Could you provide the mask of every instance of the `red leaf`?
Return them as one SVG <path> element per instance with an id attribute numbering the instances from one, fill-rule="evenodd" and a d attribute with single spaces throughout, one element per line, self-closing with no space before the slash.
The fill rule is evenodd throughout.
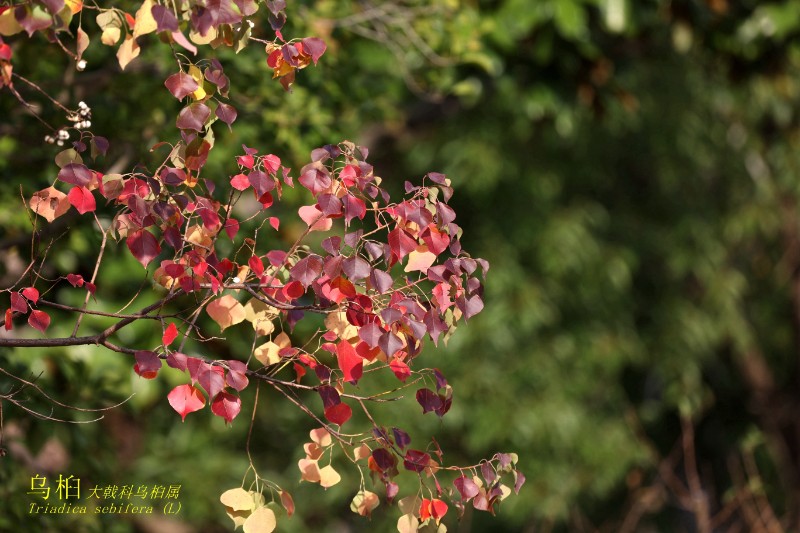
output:
<path id="1" fill-rule="evenodd" d="M 272 227 L 277 231 L 279 228 L 280 220 L 276 217 L 269 217 L 269 222 Z"/>
<path id="2" fill-rule="evenodd" d="M 164 332 L 162 338 L 162 343 L 166 346 L 170 345 L 178 336 L 178 331 L 176 325 L 171 322 Z"/>
<path id="3" fill-rule="evenodd" d="M 220 394 L 225 385 L 224 373 L 224 369 L 218 366 L 213 366 L 204 362 L 198 366 L 195 372 L 190 371 L 190 375 L 199 382 L 199 383 L 206 391 L 209 397 L 213 398 Z"/>
<path id="4" fill-rule="evenodd" d="M 390 368 L 395 375 L 401 382 L 405 382 L 408 377 L 410 377 L 411 372 L 407 364 L 399 359 L 395 357 L 390 364 Z"/>
<path id="5" fill-rule="evenodd" d="M 13 327 L 13 312 L 11 308 L 5 310 L 5 316 L 4 327 L 6 331 L 10 331 Z"/>
<path id="6" fill-rule="evenodd" d="M 239 165 L 249 169 L 252 169 L 254 165 L 254 158 L 252 154 L 248 154 L 243 156 L 237 156 L 237 161 Z"/>
<path id="7" fill-rule="evenodd" d="M 196 388 L 189 384 L 185 384 L 176 387 L 168 394 L 167 398 L 172 408 L 182 416 L 182 420 L 185 420 L 186 415 L 199 410 L 203 408 L 205 404 L 205 399 L 202 393 Z"/>
<path id="8" fill-rule="evenodd" d="M 333 405 L 325 409 L 324 413 L 326 418 L 330 421 L 341 426 L 352 417 L 352 410 L 346 403 L 338 403 L 340 404 Z"/>
<path id="9" fill-rule="evenodd" d="M 82 276 L 77 274 L 69 274 L 66 276 L 68 282 L 74 287 L 82 287 L 85 283 L 85 282 Z"/>
<path id="10" fill-rule="evenodd" d="M 93 212 L 96 208 L 96 203 L 93 194 L 83 186 L 77 186 L 72 188 L 68 194 L 68 199 L 70 203 L 80 214 L 84 214 L 87 212 Z"/>
<path id="11" fill-rule="evenodd" d="M 149 263 L 160 253 L 161 249 L 155 237 L 145 229 L 141 229 L 129 234 L 127 238 L 126 243 L 131 252 L 138 261 L 146 268 Z"/>
<path id="12" fill-rule="evenodd" d="M 388 241 L 393 256 L 397 257 L 397 260 L 401 260 L 412 251 L 416 250 L 417 244 L 416 240 L 410 237 L 405 231 L 400 228 L 397 228 L 388 234 Z"/>
<path id="13" fill-rule="evenodd" d="M 16 292 L 12 292 L 10 297 L 11 303 L 11 307 L 13 310 L 24 314 L 28 312 L 28 305 L 25 299 L 20 293 Z"/>
<path id="14" fill-rule="evenodd" d="M 356 217 L 363 220 L 366 213 L 366 207 L 364 201 L 348 194 L 343 197 L 345 216 L 345 220 L 348 225 L 352 219 Z"/>
<path id="15" fill-rule="evenodd" d="M 240 398 L 232 394 L 223 391 L 216 395 L 211 405 L 212 413 L 225 419 L 228 424 L 239 414 L 241 407 L 241 402 Z"/>
<path id="16" fill-rule="evenodd" d="M 250 182 L 247 176 L 241 173 L 232 177 L 230 181 L 231 186 L 236 190 L 243 191 L 250 187 Z M 252 156 L 244 156 L 248 157 L 252 159 Z"/>
<path id="17" fill-rule="evenodd" d="M 343 372 L 345 381 L 349 382 L 355 385 L 362 376 L 363 368 L 363 360 L 356 352 L 350 343 L 346 341 L 341 341 L 337 346 L 337 358 L 339 367 Z"/>
<path id="18" fill-rule="evenodd" d="M 137 362 L 134 366 L 134 371 L 140 376 L 146 379 L 154 379 L 156 376 L 162 365 L 162 361 L 154 351 L 137 351 L 135 354 L 135 358 Z"/>
<path id="19" fill-rule="evenodd" d="M 39 296 L 39 292 L 36 288 L 32 287 L 28 287 L 21 291 L 22 295 L 30 301 L 35 304 L 38 302 Z"/>
<path id="20" fill-rule="evenodd" d="M 246 375 L 247 369 L 245 363 L 237 360 L 229 360 L 227 362 L 229 369 L 226 379 L 226 383 L 233 388 L 240 391 L 247 387 L 249 381 Z"/>
<path id="21" fill-rule="evenodd" d="M 253 255 L 248 261 L 248 264 L 251 270 L 258 276 L 262 276 L 264 272 L 264 268 L 262 260 L 257 256 Z"/>
<path id="22" fill-rule="evenodd" d="M 421 472 L 429 465 L 430 457 L 427 453 L 417 450 L 408 450 L 404 458 L 404 467 L 408 470 L 417 472 Z"/>
<path id="23" fill-rule="evenodd" d="M 30 326 L 38 330 L 43 333 L 45 332 L 49 325 L 51 320 L 49 315 L 43 311 L 37 310 L 33 310 L 28 318 L 28 322 Z"/>
<path id="24" fill-rule="evenodd" d="M 239 230 L 240 225 L 238 221 L 230 217 L 225 223 L 224 227 L 226 233 L 231 240 L 233 240 Z"/>
<path id="25" fill-rule="evenodd" d="M 281 503 L 286 511 L 289 518 L 294 514 L 295 510 L 295 505 L 292 496 L 287 492 L 281 489 L 280 493 L 280 497 Z"/>

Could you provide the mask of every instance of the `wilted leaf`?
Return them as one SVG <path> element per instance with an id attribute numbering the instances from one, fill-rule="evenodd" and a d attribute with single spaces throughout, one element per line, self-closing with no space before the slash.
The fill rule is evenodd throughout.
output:
<path id="1" fill-rule="evenodd" d="M 37 192 L 32 196 L 29 204 L 31 209 L 37 214 L 43 217 L 50 222 L 64 214 L 69 210 L 70 204 L 67 195 L 51 186 L 48 188 Z"/>
<path id="2" fill-rule="evenodd" d="M 295 505 L 291 494 L 286 491 L 282 490 L 280 492 L 280 497 L 281 503 L 286 511 L 289 518 L 294 514 L 295 510 Z"/>

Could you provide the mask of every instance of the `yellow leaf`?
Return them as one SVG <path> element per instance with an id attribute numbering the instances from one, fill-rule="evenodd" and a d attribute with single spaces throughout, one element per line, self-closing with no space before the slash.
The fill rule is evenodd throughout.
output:
<path id="1" fill-rule="evenodd" d="M 220 497 L 221 503 L 235 511 L 247 510 L 250 511 L 255 508 L 255 503 L 252 494 L 242 488 L 236 488 L 225 491 Z"/>
<path id="2" fill-rule="evenodd" d="M 330 464 L 319 470 L 320 481 L 320 485 L 325 488 L 331 487 L 337 484 L 341 481 L 341 477 Z"/>
<path id="3" fill-rule="evenodd" d="M 332 444 L 332 439 L 330 433 L 324 428 L 317 428 L 310 431 L 310 436 L 311 440 L 320 446 L 320 447 L 325 448 Z"/>
<path id="4" fill-rule="evenodd" d="M 133 35 L 134 39 L 140 36 L 153 32 L 157 29 L 157 24 L 152 15 L 152 11 L 153 4 L 152 0 L 145 0 L 137 12 L 135 18 L 134 31 Z"/>
<path id="5" fill-rule="evenodd" d="M 188 227 L 186 241 L 199 247 L 201 249 L 197 251 L 202 255 L 209 250 L 212 244 L 212 239 L 204 227 L 197 224 L 189 228 Z"/>
<path id="6" fill-rule="evenodd" d="M 279 354 L 280 348 L 275 342 L 270 341 L 257 347 L 254 351 L 254 355 L 258 361 L 262 363 L 264 366 L 268 366 L 279 363 L 281 359 Z"/>
<path id="7" fill-rule="evenodd" d="M 120 66 L 122 70 L 134 59 L 139 55 L 140 49 L 135 39 L 129 35 L 119 48 L 116 55 Z"/>
<path id="8" fill-rule="evenodd" d="M 307 459 L 318 460 L 322 456 L 323 450 L 317 443 L 304 443 L 304 450 L 306 454 Z"/>
<path id="9" fill-rule="evenodd" d="M 249 510 L 245 511 L 233 511 L 230 507 L 226 507 L 226 513 L 231 519 L 234 523 L 234 528 L 239 528 L 237 527 L 243 526 L 246 520 L 253 512 Z"/>
<path id="10" fill-rule="evenodd" d="M 342 310 L 337 312 L 333 312 L 328 314 L 325 320 L 325 325 L 328 330 L 335 332 L 340 339 L 347 340 L 352 339 L 358 336 L 358 328 L 349 323 L 346 317 L 346 313 Z"/>
<path id="11" fill-rule="evenodd" d="M 210 28 L 205 36 L 203 36 L 198 33 L 194 31 L 190 31 L 189 35 L 189 39 L 194 43 L 198 45 L 203 45 L 208 44 L 212 41 L 217 37 L 217 31 L 214 27 Z"/>
<path id="12" fill-rule="evenodd" d="M 408 258 L 408 262 L 404 270 L 406 272 L 419 271 L 423 273 L 426 273 L 428 269 L 436 260 L 436 255 L 429 251 L 427 245 L 420 245 L 415 250 L 410 252 Z"/>
<path id="13" fill-rule="evenodd" d="M 397 529 L 399 533 L 416 533 L 419 528 L 419 522 L 417 518 L 412 514 L 403 514 L 398 520 L 397 525 Z"/>
<path id="14" fill-rule="evenodd" d="M 415 515 L 418 513 L 421 502 L 419 498 L 415 495 L 411 495 L 413 496 L 408 496 L 398 501 L 398 506 L 400 510 L 403 514 L 410 515 Z"/>
<path id="15" fill-rule="evenodd" d="M 21 25 L 17 21 L 14 15 L 14 9 L 9 9 L 0 14 L 0 35 L 7 36 L 13 35 L 22 31 L 23 29 Z"/>
<path id="16" fill-rule="evenodd" d="M 354 449 L 354 460 L 358 461 L 359 460 L 369 458 L 371 455 L 371 450 L 366 444 L 362 444 L 362 445 Z"/>
<path id="17" fill-rule="evenodd" d="M 245 312 L 243 307 L 232 295 L 225 295 L 206 305 L 206 311 L 213 320 L 220 326 L 223 331 L 228 327 L 244 321 L 245 317 Z"/>
<path id="18" fill-rule="evenodd" d="M 270 533 L 276 529 L 276 518 L 274 512 L 270 509 L 266 507 L 260 507 L 253 512 L 247 519 L 243 526 L 244 533 Z"/>
<path id="19" fill-rule="evenodd" d="M 271 334 L 274 330 L 274 325 L 273 320 L 277 317 L 279 313 L 277 309 L 255 298 L 251 298 L 245 305 L 245 319 L 252 323 L 254 329 L 259 336 L 263 336 Z M 282 348 L 287 347 L 291 344 L 286 342 L 285 346 L 278 342 L 278 345 Z M 240 279 L 245 279 L 246 275 L 242 276 L 240 271 Z M 275 340 L 284 339 L 279 335 Z"/>
<path id="20" fill-rule="evenodd" d="M 314 482 L 319 482 L 321 478 L 321 473 L 316 460 L 305 458 L 298 461 L 298 467 L 301 472 L 301 479 L 305 481 Z"/>
<path id="21" fill-rule="evenodd" d="M 188 70 L 189 75 L 198 83 L 198 88 L 192 93 L 192 97 L 196 100 L 201 100 L 206 96 L 206 92 L 203 88 L 204 80 L 202 71 L 195 65 L 191 65 Z"/>
<path id="22" fill-rule="evenodd" d="M 380 500 L 377 494 L 365 490 L 357 493 L 352 500 L 350 507 L 352 511 L 362 516 L 370 516 L 372 511 L 380 504 Z"/>
<path id="23" fill-rule="evenodd" d="M 83 4 L 82 0 L 65 0 L 65 4 L 69 7 L 73 15 L 76 14 L 82 10 Z"/>

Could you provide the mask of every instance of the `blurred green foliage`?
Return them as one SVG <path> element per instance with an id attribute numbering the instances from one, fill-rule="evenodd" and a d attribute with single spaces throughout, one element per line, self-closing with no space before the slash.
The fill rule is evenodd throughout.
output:
<path id="1" fill-rule="evenodd" d="M 344 2 L 290 2 L 286 36 L 321 35 L 330 46 L 319 66 L 302 71 L 291 95 L 270 79 L 263 52 L 257 45 L 237 54 L 219 50 L 240 115 L 232 134 L 220 128 L 207 173 L 223 182 L 242 143 L 278 155 L 297 168 L 312 148 L 347 137 L 371 147 L 373 163 L 392 189 L 429 171 L 447 172 L 457 190 L 453 202 L 465 232 L 465 248 L 491 261 L 485 311 L 457 333 L 448 346 L 424 353 L 454 384 L 456 402 L 443 422 L 422 416 L 413 401 L 378 413 L 435 435 L 452 463 L 469 463 L 499 451 L 517 451 L 528 482 L 520 495 L 505 501 L 496 518 L 469 513 L 456 531 L 583 530 L 592 524 L 618 530 L 648 501 L 636 524 L 666 531 L 697 530 L 698 519 L 674 490 L 690 483 L 681 420 L 690 422 L 703 495 L 713 516 L 737 498 L 766 498 L 785 529 L 797 527 L 800 485 L 800 245 L 799 192 L 800 5 L 794 2 L 547 0 Z M 137 395 L 97 424 L 69 425 L 36 420 L 13 408 L 4 409 L 4 425 L 14 425 L 33 455 L 53 436 L 68 450 L 70 472 L 90 483 L 182 483 L 183 519 L 199 531 L 225 531 L 231 525 L 217 501 L 221 491 L 240 484 L 247 465 L 244 449 L 248 411 L 228 429 L 204 411 L 179 424 L 164 395 L 184 377 L 167 373 L 155 382 L 143 382 L 130 371 L 130 362 L 92 347 L 0 352 L 1 367 L 22 376 L 41 375 L 38 382 L 55 397 L 74 405 L 99 408 Z M 15 69 L 64 101 L 84 100 L 94 108 L 93 129 L 114 142 L 105 164 L 153 164 L 161 154 L 148 154 L 148 146 L 177 134 L 171 122 L 179 106 L 158 83 L 175 69 L 167 52 L 152 43 L 124 75 L 117 72 L 111 50 L 93 42 L 87 72 L 75 76 L 59 53 L 41 39 L 14 41 Z M 260 472 L 293 492 L 299 516 L 280 522 L 282 530 L 393 530 L 397 513 L 381 505 L 370 523 L 351 514 L 347 505 L 358 483 L 356 473 L 343 469 L 344 483 L 327 491 L 296 482 L 302 443 L 311 422 L 263 390 L 251 450 Z M 29 222 L 19 199 L 52 182 L 54 149 L 40 141 L 46 132 L 2 92 L 0 132 L 0 252 L 6 273 L 29 252 Z M 0 458 L 0 530 L 26 523 L 34 530 L 129 531 L 128 521 L 73 523 L 26 515 L 30 473 L 18 459 Z M 141 287 L 144 306 L 150 290 L 135 260 L 113 250 L 100 271 L 98 309 L 115 310 Z M 100 239 L 89 225 L 71 225 L 49 254 L 53 273 L 88 271 Z M 222 359 L 248 352 L 249 340 L 233 337 L 206 347 Z M 127 331 L 123 342 L 156 344 L 160 332 L 145 324 Z M 736 505 L 724 524 L 753 525 Z M 31 407 L 47 412 L 49 404 L 32 395 Z M 73 323 L 53 320 L 59 331 L 67 334 Z M 103 328 L 104 320 L 86 320 L 85 329 Z"/>

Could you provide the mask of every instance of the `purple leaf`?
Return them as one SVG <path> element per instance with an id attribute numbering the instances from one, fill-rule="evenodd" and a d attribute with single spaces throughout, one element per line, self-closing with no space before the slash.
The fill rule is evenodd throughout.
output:
<path id="1" fill-rule="evenodd" d="M 462 497 L 462 501 L 467 501 L 480 493 L 479 487 L 475 484 L 473 480 L 465 476 L 462 476 L 456 479 L 452 482 Z"/>
<path id="2" fill-rule="evenodd" d="M 336 389 L 327 385 L 323 385 L 318 388 L 318 392 L 322 400 L 324 409 L 328 410 L 327 409 L 341 403 L 340 395 Z"/>
<path id="3" fill-rule="evenodd" d="M 382 351 L 389 357 L 391 357 L 404 346 L 399 336 L 390 331 L 386 331 L 381 337 L 379 341 L 379 345 Z"/>
<path id="4" fill-rule="evenodd" d="M 168 31 L 173 32 L 178 31 L 178 21 L 174 13 L 169 9 L 161 5 L 155 4 L 151 9 L 152 15 L 157 25 L 157 31 Z"/>
<path id="5" fill-rule="evenodd" d="M 275 188 L 274 180 L 262 171 L 257 170 L 249 173 L 248 176 L 248 180 L 255 190 L 259 198 L 268 192 L 269 192 Z"/>
<path id="6" fill-rule="evenodd" d="M 384 332 L 376 323 L 367 323 L 359 329 L 359 338 L 367 344 L 370 348 L 374 348 L 378 345 L 381 336 Z"/>
<path id="7" fill-rule="evenodd" d="M 382 470 L 387 470 L 391 468 L 395 465 L 395 460 L 393 455 L 387 450 L 383 448 L 378 448 L 372 451 L 372 457 L 378 467 Z"/>
<path id="8" fill-rule="evenodd" d="M 392 428 L 392 433 L 393 433 L 396 444 L 402 449 L 406 447 L 410 444 L 411 440 L 410 436 L 404 431 L 398 428 Z"/>
<path id="9" fill-rule="evenodd" d="M 81 186 L 85 186 L 92 180 L 92 173 L 85 165 L 77 163 L 70 163 L 61 168 L 57 176 L 59 180 L 68 183 Z"/>
<path id="10" fill-rule="evenodd" d="M 369 280 L 373 288 L 380 294 L 386 293 L 393 286 L 393 278 L 388 273 L 376 268 L 370 273 Z"/>
<path id="11" fill-rule="evenodd" d="M 237 110 L 231 105 L 220 102 L 218 106 L 215 111 L 215 115 L 221 120 L 228 125 L 229 129 L 232 123 L 236 120 L 237 116 Z"/>
<path id="12" fill-rule="evenodd" d="M 418 472 L 422 471 L 430 464 L 430 455 L 424 452 L 417 450 L 408 450 L 404 459 L 404 467 L 408 470 Z"/>
<path id="13" fill-rule="evenodd" d="M 336 195 L 328 193 L 319 195 L 317 205 L 324 215 L 328 216 L 341 214 L 343 207 L 342 201 Z"/>
<path id="14" fill-rule="evenodd" d="M 442 408 L 442 400 L 436 393 L 431 390 L 426 388 L 422 388 L 417 391 L 416 396 L 417 401 L 423 408 L 423 414 Z"/>
<path id="15" fill-rule="evenodd" d="M 306 287 L 312 284 L 315 279 L 322 273 L 323 261 L 321 257 L 315 254 L 312 254 L 302 259 L 289 271 L 292 278 L 298 281 Z"/>
<path id="16" fill-rule="evenodd" d="M 210 118 L 211 112 L 210 108 L 203 103 L 195 102 L 182 109 L 176 121 L 176 126 L 180 129 L 201 132 L 206 122 Z"/>
<path id="17" fill-rule="evenodd" d="M 494 469 L 490 463 L 484 462 L 481 466 L 481 472 L 483 477 L 486 482 L 490 485 L 497 479 L 497 475 Z"/>
<path id="18" fill-rule="evenodd" d="M 301 169 L 301 174 L 298 179 L 299 183 L 308 189 L 316 196 L 321 192 L 329 188 L 331 184 L 331 180 L 328 171 L 324 167 L 316 168 L 313 163 Z"/>
<path id="19" fill-rule="evenodd" d="M 326 43 L 320 38 L 306 38 L 301 41 L 304 49 L 311 57 L 315 65 L 316 65 L 319 59 L 324 53 L 327 47 Z"/>
<path id="20" fill-rule="evenodd" d="M 367 278 L 370 274 L 371 268 L 369 263 L 360 257 L 354 256 L 355 257 L 350 257 L 344 260 L 342 266 L 343 270 L 350 280 L 357 281 Z"/>

